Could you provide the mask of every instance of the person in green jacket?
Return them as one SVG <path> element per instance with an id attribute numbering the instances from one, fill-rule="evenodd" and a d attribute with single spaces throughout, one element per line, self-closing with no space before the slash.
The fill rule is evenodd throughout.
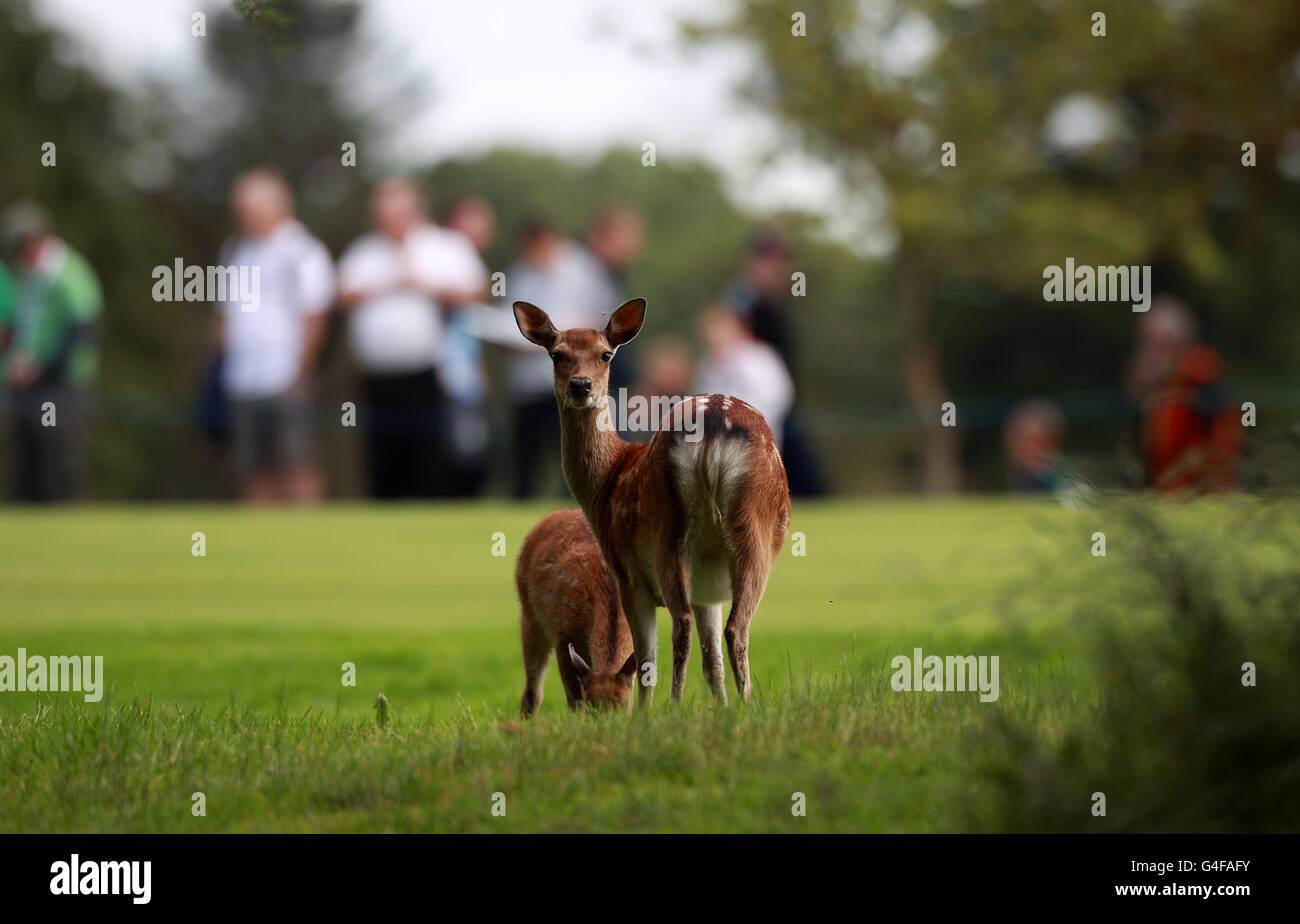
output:
<path id="1" fill-rule="evenodd" d="M 0 366 L 12 400 L 12 496 L 18 502 L 57 502 L 75 500 L 79 493 L 81 459 L 89 390 L 97 368 L 96 328 L 103 302 L 97 275 L 84 258 L 54 234 L 47 214 L 38 206 L 24 202 L 8 208 L 0 225 L 0 238 L 5 256 L 18 273 L 15 280 L 0 284 Z"/>

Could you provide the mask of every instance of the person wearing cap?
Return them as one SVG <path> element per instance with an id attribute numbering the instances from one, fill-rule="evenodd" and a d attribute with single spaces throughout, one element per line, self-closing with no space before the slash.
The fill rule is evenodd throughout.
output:
<path id="1" fill-rule="evenodd" d="M 4 369 L 3 365 L 5 352 L 7 348 L 10 331 L 9 325 L 12 321 L 16 300 L 15 286 L 11 275 L 4 262 L 0 262 L 0 382 L 4 377 Z"/>
<path id="2" fill-rule="evenodd" d="M 96 326 L 103 304 L 98 278 L 86 260 L 53 232 L 48 213 L 33 203 L 20 203 L 10 208 L 0 223 L 4 253 L 18 272 L 8 296 L 0 290 L 0 366 L 12 400 L 11 493 L 15 501 L 34 503 L 68 502 L 79 497 L 83 437 L 87 418 L 88 390 L 97 368 Z"/>

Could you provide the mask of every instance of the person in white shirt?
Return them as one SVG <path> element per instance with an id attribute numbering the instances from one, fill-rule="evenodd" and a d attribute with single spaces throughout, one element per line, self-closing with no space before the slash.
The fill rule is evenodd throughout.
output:
<path id="1" fill-rule="evenodd" d="M 443 357 L 445 333 L 444 309 L 476 302 L 487 296 L 487 272 L 473 244 L 461 233 L 429 223 L 420 192 L 408 180 L 394 179 L 377 186 L 370 203 L 375 230 L 354 242 L 340 260 L 339 275 L 342 302 L 349 313 L 350 344 L 362 375 L 365 400 L 364 412 L 372 494 L 383 499 L 446 496 L 454 491 L 448 447 L 448 398 L 438 373 Z"/>
<path id="2" fill-rule="evenodd" d="M 710 351 L 698 370 L 696 393 L 728 395 L 744 400 L 764 416 L 780 444 L 783 423 L 792 406 L 794 395 L 793 382 L 778 353 L 770 346 L 756 339 L 737 315 L 724 307 L 713 307 L 703 313 L 699 321 L 701 336 Z"/>
<path id="3" fill-rule="evenodd" d="M 311 379 L 317 364 L 334 295 L 333 265 L 327 249 L 294 217 L 292 195 L 284 178 L 268 169 L 254 169 L 239 176 L 232 187 L 232 208 L 238 233 L 222 250 L 221 265 L 256 268 L 256 286 L 252 292 L 231 292 L 219 306 L 218 335 L 224 354 L 221 384 L 230 402 L 234 457 L 244 499 L 258 503 L 289 500 L 305 503 L 320 500 L 324 484 L 316 460 L 310 396 Z"/>

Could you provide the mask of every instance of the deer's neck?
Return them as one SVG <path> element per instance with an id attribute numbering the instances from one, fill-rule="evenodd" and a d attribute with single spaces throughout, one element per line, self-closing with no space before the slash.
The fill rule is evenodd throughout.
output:
<path id="1" fill-rule="evenodd" d="M 630 445 L 621 439 L 615 431 L 607 404 L 595 409 L 574 409 L 561 406 L 561 441 L 563 472 L 572 493 L 595 528 L 594 505 L 603 485 L 616 469 Z"/>

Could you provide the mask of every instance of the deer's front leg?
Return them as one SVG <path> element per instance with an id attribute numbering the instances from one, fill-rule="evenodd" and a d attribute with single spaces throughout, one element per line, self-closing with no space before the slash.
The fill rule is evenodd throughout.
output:
<path id="1" fill-rule="evenodd" d="M 691 644 L 691 617 L 688 610 L 685 614 L 672 613 L 673 676 L 671 697 L 674 702 L 679 702 L 683 695 Z"/>
<path id="2" fill-rule="evenodd" d="M 657 684 L 657 651 L 656 608 L 653 599 L 643 591 L 620 581 L 620 595 L 631 633 L 637 662 L 638 694 L 638 708 L 647 707 L 652 703 L 654 688 Z"/>

